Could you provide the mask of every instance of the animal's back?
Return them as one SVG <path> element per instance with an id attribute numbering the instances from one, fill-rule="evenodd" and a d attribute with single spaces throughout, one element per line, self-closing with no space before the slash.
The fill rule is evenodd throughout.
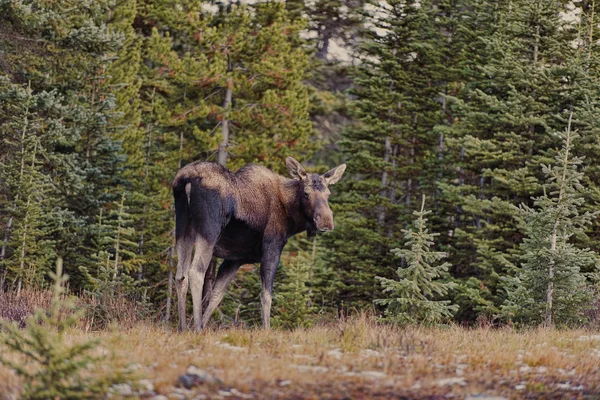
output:
<path id="1" fill-rule="evenodd" d="M 197 184 L 204 188 L 217 191 L 222 199 L 233 202 L 233 216 L 238 219 L 247 223 L 255 229 L 261 229 L 265 226 L 274 207 L 278 205 L 279 187 L 283 178 L 267 168 L 258 165 L 248 164 L 234 173 L 219 164 L 207 162 L 194 162 L 183 167 L 177 174 L 173 183 L 174 191 L 183 190 L 187 183 Z"/>
<path id="2" fill-rule="evenodd" d="M 175 189 L 193 180 L 198 180 L 198 183 L 203 187 L 210 189 L 216 189 L 220 192 L 226 191 L 231 185 L 234 178 L 234 174 L 226 168 L 219 164 L 208 162 L 194 162 L 182 167 L 177 173 L 173 183 L 173 188 Z"/>

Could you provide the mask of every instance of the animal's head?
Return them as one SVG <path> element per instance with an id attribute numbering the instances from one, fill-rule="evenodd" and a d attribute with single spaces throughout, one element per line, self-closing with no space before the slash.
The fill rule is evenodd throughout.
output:
<path id="1" fill-rule="evenodd" d="M 333 214 L 328 202 L 330 193 L 329 186 L 339 181 L 343 174 L 346 168 L 345 163 L 334 168 L 322 175 L 311 173 L 307 173 L 298 161 L 291 157 L 286 158 L 286 165 L 290 174 L 293 178 L 302 182 L 303 186 L 303 191 L 301 201 L 301 206 L 305 214 L 312 222 L 314 229 L 309 229 L 309 234 L 313 234 L 317 231 L 325 232 L 334 229 Z"/>

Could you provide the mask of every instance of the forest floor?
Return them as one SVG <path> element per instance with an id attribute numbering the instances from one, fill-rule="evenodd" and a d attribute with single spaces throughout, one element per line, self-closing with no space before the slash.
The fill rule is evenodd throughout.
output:
<path id="1" fill-rule="evenodd" d="M 289 331 L 250 329 L 209 329 L 201 334 L 188 333 L 180 334 L 170 328 L 142 325 L 129 329 L 116 328 L 90 334 L 80 330 L 69 331 L 69 340 L 75 342 L 96 338 L 101 341 L 96 351 L 105 357 L 91 373 L 99 375 L 118 370 L 129 371 L 127 383 L 113 388 L 110 398 L 199 399 L 469 399 L 535 398 L 552 399 L 600 399 L 600 335 L 584 330 L 538 330 L 519 331 L 508 329 L 422 328 L 418 327 L 401 329 L 377 324 L 367 317 L 357 317 L 327 325 Z M 0 399 L 15 399 L 21 384 L 13 373 L 0 367 Z"/>

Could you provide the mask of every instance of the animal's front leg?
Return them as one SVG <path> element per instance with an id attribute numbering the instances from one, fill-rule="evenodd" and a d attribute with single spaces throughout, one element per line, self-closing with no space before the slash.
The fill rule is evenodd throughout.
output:
<path id="1" fill-rule="evenodd" d="M 262 286 L 261 297 L 263 327 L 266 329 L 270 329 L 270 314 L 272 299 L 273 284 L 277 268 L 279 263 L 282 250 L 285 244 L 285 240 L 280 240 L 279 239 L 266 241 L 263 245 L 263 254 L 260 269 Z"/>

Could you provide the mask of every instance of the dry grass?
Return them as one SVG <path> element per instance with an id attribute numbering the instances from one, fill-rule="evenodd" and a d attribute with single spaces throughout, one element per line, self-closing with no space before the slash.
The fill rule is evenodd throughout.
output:
<path id="1" fill-rule="evenodd" d="M 174 391 L 179 377 L 190 364 L 206 369 L 224 381 L 222 388 L 199 386 L 195 393 L 205 393 L 210 398 L 219 398 L 218 389 L 234 388 L 257 399 L 268 398 L 296 399 L 315 398 L 382 398 L 441 398 L 451 394 L 458 398 L 481 393 L 507 396 L 513 398 L 600 398 L 600 337 L 586 330 L 533 330 L 521 332 L 506 330 L 450 328 L 440 329 L 415 327 L 400 329 L 376 324 L 370 317 L 362 316 L 318 327 L 293 331 L 270 331 L 246 329 L 210 330 L 198 335 L 192 333 L 178 334 L 170 328 L 142 325 L 129 329 L 118 328 L 92 334 L 78 330 L 71 332 L 70 340 L 79 341 L 94 336 L 103 339 L 98 351 L 107 354 L 105 362 L 109 369 L 123 368 L 133 370 L 136 379 L 146 378 L 153 381 L 157 392 L 168 395 Z M 20 385 L 11 372 L 0 368 L 0 393 L 14 393 Z M 94 373 L 101 374 L 108 369 L 99 367 Z"/>

